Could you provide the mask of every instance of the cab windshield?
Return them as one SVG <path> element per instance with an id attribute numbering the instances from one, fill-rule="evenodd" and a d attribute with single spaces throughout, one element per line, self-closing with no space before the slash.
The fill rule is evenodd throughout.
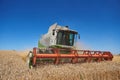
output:
<path id="1" fill-rule="evenodd" d="M 57 43 L 58 45 L 62 45 L 73 46 L 74 42 L 74 38 L 75 34 L 74 32 L 64 31 L 59 31 L 57 35 Z"/>

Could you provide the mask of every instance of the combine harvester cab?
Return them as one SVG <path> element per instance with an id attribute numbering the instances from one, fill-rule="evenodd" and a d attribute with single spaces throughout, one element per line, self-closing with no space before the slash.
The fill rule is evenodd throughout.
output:
<path id="1" fill-rule="evenodd" d="M 34 47 L 32 52 L 31 50 L 28 55 L 27 61 L 29 65 L 30 69 L 33 65 L 34 67 L 39 61 L 40 63 L 41 59 L 52 59 L 52 62 L 55 64 L 63 63 L 67 61 L 68 62 L 72 63 L 76 63 L 80 62 L 79 59 L 82 59 L 83 62 L 90 62 L 97 61 L 95 62 L 106 61 L 111 61 L 113 57 L 114 56 L 110 53 L 112 52 L 106 51 L 99 51 L 83 50 L 76 50 L 76 48 L 74 46 L 75 38 L 78 34 L 78 32 L 69 29 L 68 26 L 62 27 L 56 24 L 52 25 L 49 29 L 47 34 L 43 35 L 40 41 L 40 45 L 42 45 L 42 47 L 38 48 Z M 43 46 L 46 46 L 46 48 L 43 48 Z M 67 59 L 63 61 L 62 61 L 63 59 Z"/>

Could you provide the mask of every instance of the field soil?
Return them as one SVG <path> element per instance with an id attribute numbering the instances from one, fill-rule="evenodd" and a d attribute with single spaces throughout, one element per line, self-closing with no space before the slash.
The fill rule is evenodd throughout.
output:
<path id="1" fill-rule="evenodd" d="M 94 62 L 95 63 L 79 63 L 75 64 L 69 63 L 56 65 L 52 64 L 40 65 L 40 64 L 35 67 L 36 68 L 30 69 L 29 69 L 27 64 L 26 63 L 26 58 L 28 51 L 15 51 L 1 50 L 0 53 L 0 80 L 120 80 L 120 56 L 114 56 L 113 61 L 102 62 L 98 63 Z"/>

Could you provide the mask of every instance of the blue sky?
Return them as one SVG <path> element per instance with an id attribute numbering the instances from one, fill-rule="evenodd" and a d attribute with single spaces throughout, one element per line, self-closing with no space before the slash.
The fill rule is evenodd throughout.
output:
<path id="1" fill-rule="evenodd" d="M 54 24 L 56 22 L 60 25 L 67 25 L 72 29 L 77 30 L 81 36 L 81 37 L 80 41 L 87 46 L 94 50 L 105 50 L 110 51 L 114 53 L 120 53 L 120 0 L 0 0 L 0 50 L 12 50 L 10 49 L 18 50 L 22 50 L 31 48 L 37 46 L 38 41 L 41 35 L 47 32 L 48 29 L 50 25 Z"/>

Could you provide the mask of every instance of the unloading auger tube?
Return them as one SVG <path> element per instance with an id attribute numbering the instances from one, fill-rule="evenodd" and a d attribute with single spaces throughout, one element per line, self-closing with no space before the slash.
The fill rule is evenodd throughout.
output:
<path id="1" fill-rule="evenodd" d="M 78 59 L 83 58 L 84 60 L 84 62 L 92 62 L 93 60 L 97 62 L 104 61 L 112 61 L 113 57 L 114 56 L 110 53 L 112 52 L 106 51 L 97 51 L 83 50 L 68 50 L 70 51 L 66 54 L 61 53 L 62 51 L 66 51 L 66 49 L 49 48 L 47 50 L 45 49 L 33 48 L 33 52 L 30 52 L 28 56 L 29 56 L 28 63 L 29 63 L 29 67 L 37 65 L 36 64 L 37 59 L 50 58 L 54 59 L 54 64 L 59 64 L 61 59 L 64 58 L 66 58 L 71 59 L 71 63 L 77 63 L 79 62 Z"/>

